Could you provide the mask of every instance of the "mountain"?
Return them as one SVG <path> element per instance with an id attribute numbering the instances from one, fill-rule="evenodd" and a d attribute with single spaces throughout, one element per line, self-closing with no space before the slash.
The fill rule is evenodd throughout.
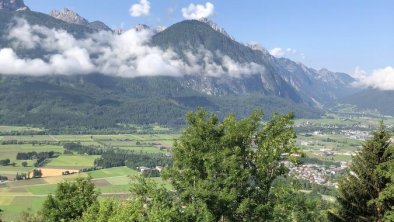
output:
<path id="1" fill-rule="evenodd" d="M 207 24 L 213 29 L 218 32 L 219 32 L 224 35 L 232 39 L 232 40 L 236 40 L 231 36 L 229 35 L 225 29 L 221 27 L 211 20 L 207 18 L 201 18 L 203 19 L 199 19 L 199 21 Z"/>
<path id="2" fill-rule="evenodd" d="M 244 63 L 254 63 L 259 64 L 265 67 L 265 72 L 247 76 L 240 79 L 234 78 L 200 78 L 197 76 L 193 76 L 184 84 L 192 86 L 196 90 L 207 92 L 214 95 L 227 94 L 238 94 L 255 92 L 287 98 L 295 102 L 318 106 L 351 94 L 357 90 L 350 86 L 354 79 L 347 74 L 331 72 L 327 70 L 322 70 L 318 71 L 284 58 L 277 58 L 269 54 L 263 47 L 249 46 L 239 43 L 223 33 L 212 28 L 210 24 L 194 20 L 187 20 L 169 27 L 164 31 L 154 36 L 152 40 L 153 44 L 157 45 L 164 49 L 171 48 L 183 57 L 186 57 L 185 52 L 199 53 L 196 51 L 203 46 L 207 50 L 211 52 L 221 52 L 237 62 Z M 219 60 L 218 56 L 214 54 L 214 60 Z"/>
<path id="3" fill-rule="evenodd" d="M 350 95 L 360 90 L 351 86 L 355 80 L 350 76 L 344 73 L 332 72 L 326 69 L 318 70 L 306 67 L 306 66 L 300 63 L 295 63 L 295 62 L 285 58 L 275 58 L 271 56 L 268 60 L 274 68 L 276 73 L 278 74 L 298 92 L 302 97 L 307 98 L 312 101 L 314 105 L 320 106 L 332 102 Z"/>
<path id="4" fill-rule="evenodd" d="M 27 10 L 31 10 L 25 5 L 23 0 L 0 0 L 0 10 L 9 11 L 14 11 Z"/>
<path id="5" fill-rule="evenodd" d="M 173 49 L 187 64 L 190 54 L 198 56 L 202 52 L 210 55 L 212 60 L 220 64 L 226 56 L 233 64 L 254 64 L 264 69 L 253 69 L 248 73 L 241 73 L 237 76 L 227 75 L 211 76 L 203 71 L 176 77 L 153 77 L 123 78 L 103 75 L 99 73 L 86 75 L 45 76 L 37 77 L 0 75 L 0 124 L 31 124 L 49 126 L 101 128 L 126 123 L 146 124 L 153 123 L 173 125 L 182 124 L 185 112 L 202 106 L 222 116 L 230 112 L 242 117 L 257 107 L 262 108 L 268 116 L 273 112 L 294 112 L 297 117 L 318 117 L 322 112 L 320 106 L 351 94 L 355 90 L 348 86 L 354 80 L 346 74 L 313 69 L 287 59 L 273 57 L 266 49 L 253 45 L 247 45 L 237 42 L 216 25 L 208 21 L 186 20 L 173 25 L 155 34 L 152 38 L 150 44 L 165 49 Z M 12 42 L 5 37 L 10 23 L 15 16 L 26 19 L 29 23 L 67 31 L 79 39 L 100 30 L 74 12 L 65 9 L 63 12 L 52 12 L 53 17 L 42 13 L 27 11 L 1 11 L 0 19 L 0 42 L 3 47 L 13 47 Z M 21 55 L 43 58 L 45 53 L 37 49 L 22 48 L 15 51 Z M 196 64 L 204 64 L 202 58 L 196 57 L 200 59 Z M 150 27 L 142 25 L 137 27 L 143 29 Z M 102 23 L 94 23 L 100 27 Z"/>
<path id="6" fill-rule="evenodd" d="M 104 31 L 112 31 L 109 27 L 102 22 L 100 21 L 89 22 L 89 21 L 81 16 L 77 13 L 67 8 L 64 8 L 63 11 L 53 10 L 48 14 L 54 18 L 64 21 L 68 23 L 80 25 L 85 26 L 91 28 L 95 30 Z"/>
<path id="7" fill-rule="evenodd" d="M 358 107 L 364 109 L 378 110 L 381 114 L 387 115 L 394 116 L 394 91 L 384 91 L 376 89 L 366 89 L 364 90 L 344 98 L 340 100 L 341 103 L 350 104 L 356 105 Z"/>
<path id="8" fill-rule="evenodd" d="M 134 29 L 138 32 L 145 30 L 149 30 L 153 32 L 155 34 L 156 34 L 165 30 L 166 28 L 163 26 L 151 27 L 145 24 L 136 24 L 138 25 L 134 26 Z M 121 34 L 125 31 L 122 31 L 118 34 Z"/>
<path id="9" fill-rule="evenodd" d="M 98 129 L 118 126 L 118 124 L 145 124 L 156 123 L 164 125 L 175 126 L 184 124 L 184 114 L 201 106 L 216 113 L 221 117 L 228 113 L 235 113 L 238 117 L 247 115 L 257 107 L 263 108 L 266 115 L 268 116 L 277 111 L 283 113 L 292 111 L 299 117 L 318 117 L 321 113 L 317 110 L 274 96 L 264 96 L 260 94 L 236 95 L 220 97 L 207 95 L 182 86 L 180 82 L 171 77 L 120 78 L 96 74 L 89 75 L 29 77 L 25 76 L 0 76 L 0 124 L 30 124 L 59 129 Z"/>
<path id="10" fill-rule="evenodd" d="M 12 11 L 14 12 L 6 11 L 0 11 L 0 46 L 3 48 L 8 47 L 12 47 L 12 42 L 5 37 L 9 34 L 9 28 L 10 24 L 15 23 L 15 18 L 22 18 L 26 20 L 33 25 L 39 25 L 47 27 L 51 29 L 65 30 L 69 33 L 73 35 L 77 38 L 82 38 L 88 33 L 93 33 L 98 31 L 86 26 L 69 23 L 54 18 L 46 14 L 27 10 L 21 11 Z M 22 54 L 38 54 L 41 52 L 37 52 L 21 49 L 17 51 Z"/>
<path id="11" fill-rule="evenodd" d="M 198 54 L 198 50 L 202 47 L 210 52 L 221 52 L 236 62 L 243 63 L 250 63 L 252 62 L 257 64 L 266 65 L 265 61 L 260 57 L 260 53 L 244 46 L 225 35 L 212 29 L 208 24 L 195 20 L 186 20 L 171 26 L 162 32 L 152 37 L 152 43 L 164 49 L 170 48 L 182 57 L 187 57 L 186 52 L 190 51 L 194 54 Z M 290 99 L 296 102 L 302 102 L 302 98 L 297 93 L 294 89 L 279 76 L 268 70 L 261 73 L 256 73 L 252 75 L 246 75 L 242 78 L 222 77 L 218 78 L 214 77 L 208 77 L 203 75 L 196 75 L 185 78 L 186 80 L 185 85 L 190 85 L 193 89 L 215 95 L 238 94 L 249 93 L 253 92 L 257 93 L 261 93 L 265 95 L 274 95 Z M 218 55 L 213 53 L 213 61 L 218 61 L 222 55 Z"/>

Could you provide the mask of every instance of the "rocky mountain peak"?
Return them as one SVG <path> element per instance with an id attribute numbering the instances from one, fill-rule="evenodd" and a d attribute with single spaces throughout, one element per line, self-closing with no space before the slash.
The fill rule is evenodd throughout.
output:
<path id="1" fill-rule="evenodd" d="M 25 5 L 23 0 L 0 0 L 0 10 L 12 11 L 29 10 L 31 10 Z"/>
<path id="2" fill-rule="evenodd" d="M 199 21 L 207 24 L 213 29 L 216 31 L 217 31 L 228 37 L 233 40 L 236 40 L 226 32 L 224 28 L 221 27 L 211 20 L 207 18 L 202 18 L 197 21 Z"/>
<path id="3" fill-rule="evenodd" d="M 150 26 L 143 24 L 137 24 L 134 28 L 137 32 L 144 31 L 142 30 L 147 30 L 151 29 Z"/>
<path id="4" fill-rule="evenodd" d="M 86 26 L 92 29 L 99 31 L 109 31 L 113 32 L 113 30 L 107 26 L 107 25 L 100 21 L 89 22 L 88 20 L 78 14 L 78 13 L 71 10 L 67 8 L 64 8 L 63 11 L 53 10 L 49 13 L 50 16 L 68 23 Z"/>
<path id="5" fill-rule="evenodd" d="M 67 8 L 64 8 L 63 11 L 54 10 L 49 13 L 49 15 L 57 19 L 62 20 L 69 23 L 81 25 L 87 25 L 89 24 L 88 20 L 87 20 L 81 16 L 77 13 Z"/>
<path id="6" fill-rule="evenodd" d="M 149 30 L 153 32 L 155 34 L 156 34 L 165 30 L 166 28 L 167 27 L 160 26 L 153 28 L 147 25 L 143 24 L 138 24 L 134 27 L 134 31 L 135 30 L 138 32 L 145 30 Z"/>

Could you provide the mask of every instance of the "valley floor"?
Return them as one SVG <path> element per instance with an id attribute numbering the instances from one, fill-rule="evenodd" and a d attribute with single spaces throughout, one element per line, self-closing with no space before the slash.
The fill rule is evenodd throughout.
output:
<path id="1" fill-rule="evenodd" d="M 101 192 L 101 198 L 113 197 L 120 198 L 128 198 L 130 184 L 133 180 L 133 176 L 142 174 L 136 169 L 131 169 L 125 166 L 94 170 L 89 172 L 78 172 L 82 169 L 94 167 L 95 161 L 100 155 L 79 154 L 75 152 L 65 152 L 64 143 L 75 143 L 87 147 L 104 150 L 115 149 L 132 151 L 136 153 L 152 154 L 162 154 L 171 157 L 171 148 L 174 141 L 179 135 L 160 127 L 154 127 L 154 131 L 147 133 L 101 135 L 36 135 L 43 129 L 26 127 L 0 126 L 0 160 L 9 159 L 10 165 L 0 167 L 0 175 L 8 177 L 9 181 L 0 182 L 0 207 L 3 211 L 3 220 L 8 221 L 16 221 L 21 212 L 26 211 L 35 212 L 40 209 L 47 195 L 55 192 L 57 184 L 65 180 L 73 180 L 77 177 L 91 176 L 97 190 Z M 302 180 L 309 184 L 313 184 L 325 187 L 335 188 L 337 179 L 346 169 L 352 158 L 362 146 L 364 140 L 369 137 L 369 133 L 379 125 L 379 121 L 383 119 L 388 128 L 392 130 L 394 126 L 394 118 L 378 116 L 366 113 L 360 115 L 360 113 L 352 114 L 348 112 L 337 110 L 320 119 L 296 119 L 295 128 L 298 137 L 296 144 L 307 156 L 304 165 L 291 167 L 290 175 Z M 44 165 L 40 167 L 42 174 L 42 178 L 14 181 L 16 174 L 32 172 L 36 160 L 17 160 L 16 155 L 21 152 L 34 152 L 53 152 L 57 154 L 52 158 L 46 159 Z M 170 188 L 170 184 L 159 177 L 153 179 L 166 187 Z M 76 174 L 66 175 L 61 175 L 66 171 Z M 307 190 L 310 185 L 304 185 Z M 330 196 L 324 196 L 330 199 Z"/>

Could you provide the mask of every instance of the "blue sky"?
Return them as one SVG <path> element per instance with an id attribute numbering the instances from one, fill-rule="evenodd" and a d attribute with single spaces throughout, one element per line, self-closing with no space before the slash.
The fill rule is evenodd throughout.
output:
<path id="1" fill-rule="evenodd" d="M 277 48 L 276 52 L 297 61 L 317 69 L 324 68 L 353 74 L 355 69 L 359 67 L 369 73 L 376 69 L 380 69 L 389 66 L 394 66 L 394 0 L 379 0 L 375 1 L 359 0 L 253 0 L 236 1 L 210 0 L 215 9 L 210 14 L 210 18 L 221 26 L 237 40 L 245 43 L 254 42 L 258 43 L 270 50 Z M 100 20 L 113 28 L 122 26 L 128 28 L 140 23 L 156 26 L 160 25 L 168 26 L 184 19 L 181 8 L 187 8 L 191 3 L 205 5 L 207 1 L 167 0 L 150 0 L 150 9 L 147 15 L 136 17 L 131 16 L 129 10 L 133 4 L 139 3 L 139 0 L 25 0 L 25 2 L 32 10 L 47 13 L 53 9 L 70 8 L 91 21 Z"/>

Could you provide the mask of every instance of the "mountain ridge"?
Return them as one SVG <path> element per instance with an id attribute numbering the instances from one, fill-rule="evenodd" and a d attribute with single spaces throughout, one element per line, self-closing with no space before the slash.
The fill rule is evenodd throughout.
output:
<path id="1" fill-rule="evenodd" d="M 344 98 L 339 101 L 340 103 L 351 104 L 355 105 L 359 108 L 364 109 L 369 109 L 376 110 L 383 115 L 387 115 L 394 116 L 394 90 L 381 90 L 370 88 L 368 88 Z"/>
<path id="2" fill-rule="evenodd" d="M 65 8 L 61 11 L 57 10 L 53 10 L 48 14 L 52 17 L 63 21 L 68 23 L 80 25 L 84 26 L 100 31 L 109 31 L 113 32 L 113 30 L 107 26 L 104 22 L 98 21 L 90 22 L 86 19 L 80 15 L 78 13 L 67 8 Z"/>
<path id="3" fill-rule="evenodd" d="M 318 71 L 284 58 L 280 59 L 273 57 L 265 49 L 240 43 L 221 31 L 204 22 L 195 20 L 186 20 L 175 24 L 153 35 L 149 45 L 165 50 L 170 48 L 186 61 L 186 50 L 198 54 L 200 49 L 212 55 L 212 61 L 220 63 L 225 55 L 235 63 L 246 64 L 254 63 L 263 67 L 265 71 L 258 71 L 236 77 L 225 75 L 217 77 L 199 73 L 177 77 L 141 77 L 130 79 L 109 76 L 93 73 L 88 75 L 31 77 L 25 76 L 12 76 L 0 75 L 0 122 L 8 124 L 59 124 L 63 125 L 84 124 L 94 127 L 102 127 L 106 124 L 113 126 L 119 123 L 130 123 L 147 124 L 151 123 L 170 124 L 180 124 L 183 120 L 184 113 L 201 105 L 221 115 L 232 111 L 238 116 L 243 116 L 257 107 L 263 108 L 269 114 L 275 112 L 295 112 L 298 117 L 318 117 L 321 113 L 317 106 L 330 102 L 342 94 L 346 96 L 346 90 L 342 93 L 342 87 L 353 79 L 328 71 Z M 56 29 L 63 29 L 80 39 L 99 31 L 84 24 L 75 24 L 57 19 L 41 13 L 25 11 L 0 14 L 0 34 L 5 36 L 7 24 L 15 17 L 25 18 L 30 23 Z M 40 51 L 18 51 L 18 53 L 29 55 L 40 55 Z M 4 46 L 13 47 L 9 40 L 3 39 Z M 34 95 L 35 100 L 31 101 L 26 99 Z M 326 96 L 327 91 L 333 94 Z M 90 121 L 88 116 L 93 116 Z"/>
<path id="4" fill-rule="evenodd" d="M 262 73 L 260 80 L 263 86 L 262 92 L 266 93 L 269 92 L 279 96 L 293 96 L 293 101 L 301 101 L 300 97 L 304 97 L 304 102 L 318 105 L 313 101 L 318 101 L 322 104 L 329 101 L 351 94 L 354 88 L 348 86 L 354 79 L 346 74 L 337 73 L 328 71 L 320 72 L 314 69 L 306 67 L 305 65 L 296 63 L 286 58 L 277 58 L 269 54 L 264 48 L 256 49 L 238 42 L 224 34 L 213 29 L 214 32 L 210 31 L 210 25 L 196 20 L 185 20 L 169 27 L 164 31 L 152 37 L 152 43 L 166 49 L 171 48 L 183 57 L 185 51 L 191 50 L 195 53 L 198 48 L 203 46 L 209 51 L 213 52 L 218 51 L 222 51 L 236 62 L 247 63 L 253 62 L 266 67 L 266 73 Z M 309 91 L 302 96 L 296 96 L 298 91 L 304 87 Z M 316 94 L 315 98 L 306 95 Z M 197 28 L 190 28 L 190 26 L 197 26 Z M 337 90 L 342 87 L 344 90 Z M 330 94 L 325 96 L 328 91 Z"/>

